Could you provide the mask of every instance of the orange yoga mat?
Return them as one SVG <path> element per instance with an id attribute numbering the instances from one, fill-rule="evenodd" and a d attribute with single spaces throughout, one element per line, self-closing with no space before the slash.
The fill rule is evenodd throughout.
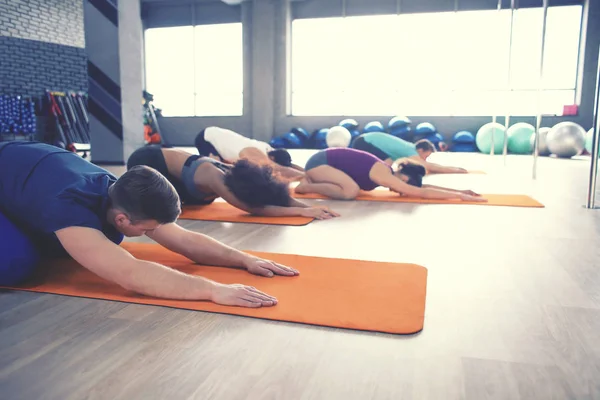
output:
<path id="1" fill-rule="evenodd" d="M 489 202 L 475 202 L 456 200 L 426 199 L 401 196 L 394 192 L 387 190 L 381 190 L 377 189 L 369 192 L 362 191 L 355 200 L 365 201 L 386 202 L 411 203 L 430 204 L 462 204 L 496 206 L 531 207 L 543 209 L 544 205 L 532 198 L 526 195 L 504 194 L 482 194 L 482 197 L 486 198 Z M 292 190 L 293 197 L 304 199 L 328 199 L 327 197 L 316 194 L 299 194 Z"/>
<path id="2" fill-rule="evenodd" d="M 255 309 L 223 306 L 205 301 L 180 301 L 150 298 L 127 291 L 115 284 L 100 278 L 69 259 L 55 260 L 40 268 L 40 272 L 26 284 L 12 289 L 170 307 L 324 326 L 399 334 L 409 334 L 418 332 L 423 329 L 426 293 L 427 269 L 419 265 L 388 263 L 253 252 L 251 253 L 295 268 L 300 271 L 300 276 L 266 278 L 253 275 L 244 270 L 228 268 L 201 266 L 156 244 L 126 243 L 121 245 L 138 258 L 157 262 L 191 274 L 198 275 L 223 283 L 239 283 L 249 285 L 278 298 L 277 306 Z"/>
<path id="3" fill-rule="evenodd" d="M 180 219 L 231 222 L 276 225 L 302 226 L 310 224 L 315 218 L 305 217 L 272 217 L 254 216 L 225 202 L 215 202 L 209 205 L 199 206 L 184 206 L 181 214 Z"/>

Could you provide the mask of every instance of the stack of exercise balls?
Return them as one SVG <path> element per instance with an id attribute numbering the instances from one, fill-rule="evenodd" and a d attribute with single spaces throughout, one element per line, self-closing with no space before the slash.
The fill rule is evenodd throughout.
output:
<path id="1" fill-rule="evenodd" d="M 403 116 L 396 116 L 391 118 L 388 124 L 388 132 L 392 135 L 405 140 L 409 140 L 412 134 L 411 124 L 411 120 L 407 117 Z"/>
<path id="2" fill-rule="evenodd" d="M 586 147 L 586 132 L 579 124 L 569 121 L 565 121 L 557 124 L 551 128 L 547 127 L 540 128 L 539 135 L 538 154 L 543 156 L 553 154 L 561 158 L 569 158 L 581 154 Z M 508 153 L 517 154 L 533 154 L 535 141 L 535 127 L 528 123 L 519 122 L 510 126 L 506 132 Z M 503 150 L 505 129 L 504 125 L 497 123 L 487 123 L 478 130 L 476 137 L 476 147 L 483 153 L 491 154 L 492 142 L 494 147 L 494 154 L 502 154 Z"/>
<path id="3" fill-rule="evenodd" d="M 452 142 L 452 146 L 451 150 L 455 152 L 477 152 L 477 147 L 475 141 L 476 141 L 475 137 L 470 131 L 462 130 L 453 135 Z"/>
<path id="4" fill-rule="evenodd" d="M 308 132 L 304 129 L 300 127 L 295 127 L 288 132 L 281 136 L 272 139 L 270 142 L 271 147 L 276 148 L 296 149 L 307 148 L 310 140 L 310 136 Z"/>
<path id="5" fill-rule="evenodd" d="M 343 127 L 347 129 L 350 132 L 351 136 L 351 141 L 354 141 L 361 133 L 359 129 L 359 125 L 356 120 L 352 119 L 346 119 L 341 121 L 338 125 Z"/>
<path id="6" fill-rule="evenodd" d="M 442 151 L 446 151 L 448 147 L 444 140 L 444 137 L 439 133 L 434 125 L 428 122 L 424 122 L 417 125 L 412 132 L 411 139 L 410 141 L 415 142 L 422 140 L 428 140 L 435 146 L 437 150 Z"/>

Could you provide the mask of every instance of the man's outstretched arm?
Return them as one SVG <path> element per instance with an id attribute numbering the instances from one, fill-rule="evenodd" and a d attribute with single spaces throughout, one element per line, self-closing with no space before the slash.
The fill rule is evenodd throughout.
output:
<path id="1" fill-rule="evenodd" d="M 299 275 L 297 270 L 287 267 L 268 260 L 261 259 L 228 246 L 210 237 L 203 234 L 187 230 L 174 223 L 164 225 L 146 235 L 165 247 L 175 252 L 183 255 L 198 263 L 219 266 L 246 268 L 251 273 L 264 276 L 282 275 L 287 276 Z"/>
<path id="2" fill-rule="evenodd" d="M 67 252 L 81 265 L 101 277 L 117 284 L 128 290 L 153 297 L 183 300 L 209 300 L 219 304 L 251 307 L 270 306 L 276 304 L 276 299 L 253 288 L 241 285 L 223 285 L 202 277 L 185 274 L 173 269 L 154 262 L 137 259 L 121 247 L 108 240 L 101 232 L 95 229 L 82 227 L 69 227 L 56 231 L 56 235 Z"/>

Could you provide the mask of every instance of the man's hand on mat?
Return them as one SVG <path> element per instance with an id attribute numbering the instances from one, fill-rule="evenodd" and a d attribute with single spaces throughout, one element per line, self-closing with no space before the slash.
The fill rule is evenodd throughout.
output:
<path id="1" fill-rule="evenodd" d="M 273 306 L 277 304 L 277 299 L 274 297 L 266 294 L 253 287 L 240 284 L 230 284 L 230 285 L 215 283 L 211 293 L 211 301 L 218 304 L 230 306 L 236 306 L 254 308 Z"/>
<path id="2" fill-rule="evenodd" d="M 461 193 L 466 195 L 480 197 L 481 195 L 471 190 L 461 190 Z"/>
<path id="3" fill-rule="evenodd" d="M 249 272 L 253 274 L 262 276 L 271 277 L 274 275 L 290 276 L 294 276 L 299 275 L 299 271 L 289 267 L 276 263 L 272 261 L 258 258 L 253 258 L 246 263 L 246 268 Z"/>
<path id="4" fill-rule="evenodd" d="M 315 218 L 321 220 L 326 219 L 330 219 L 341 215 L 337 213 L 325 206 L 314 206 L 312 207 L 306 208 L 302 210 L 302 216 Z"/>
<path id="5" fill-rule="evenodd" d="M 464 194 L 463 193 L 460 197 L 460 198 L 462 201 L 481 202 L 487 202 L 488 200 L 484 198 L 479 195 L 475 196 Z"/>

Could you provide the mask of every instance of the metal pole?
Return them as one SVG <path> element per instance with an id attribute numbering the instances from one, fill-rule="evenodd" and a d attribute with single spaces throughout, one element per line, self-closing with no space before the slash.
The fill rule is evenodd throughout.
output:
<path id="1" fill-rule="evenodd" d="M 541 102 L 543 86 L 544 57 L 545 51 L 545 39 L 547 19 L 548 0 L 543 0 L 543 11 L 542 34 L 542 43 L 541 52 L 540 69 L 537 99 L 538 112 L 536 118 L 536 123 L 533 158 L 533 167 L 532 176 L 535 180 L 537 176 L 537 161 L 539 153 L 539 132 L 541 127 L 542 115 L 542 106 Z"/>
<path id="2" fill-rule="evenodd" d="M 596 185 L 598 161 L 598 155 L 599 151 L 598 146 L 599 142 L 598 135 L 600 132 L 600 112 L 599 108 L 600 98 L 600 47 L 599 49 L 598 64 L 595 99 L 593 128 L 592 143 L 590 175 L 586 208 L 590 209 L 595 207 L 595 199 Z"/>
<path id="3" fill-rule="evenodd" d="M 507 81 L 508 89 L 507 93 L 511 93 L 511 77 L 512 57 L 512 53 L 513 31 L 515 4 L 515 0 L 511 0 L 510 34 L 509 46 L 508 69 L 508 83 Z M 508 129 L 510 125 L 510 109 L 511 99 L 509 95 L 507 94 L 506 104 L 507 103 L 504 137 L 503 156 L 503 162 L 506 167 L 506 162 L 508 139 Z"/>
<path id="4" fill-rule="evenodd" d="M 497 113 L 498 109 L 497 105 L 498 101 L 494 101 L 493 109 L 492 125 L 493 123 L 491 142 L 492 143 L 490 151 L 490 155 L 493 156 L 495 155 L 495 137 L 496 131 Z M 498 14 L 498 18 L 501 18 L 502 0 L 498 0 L 497 8 Z"/>

